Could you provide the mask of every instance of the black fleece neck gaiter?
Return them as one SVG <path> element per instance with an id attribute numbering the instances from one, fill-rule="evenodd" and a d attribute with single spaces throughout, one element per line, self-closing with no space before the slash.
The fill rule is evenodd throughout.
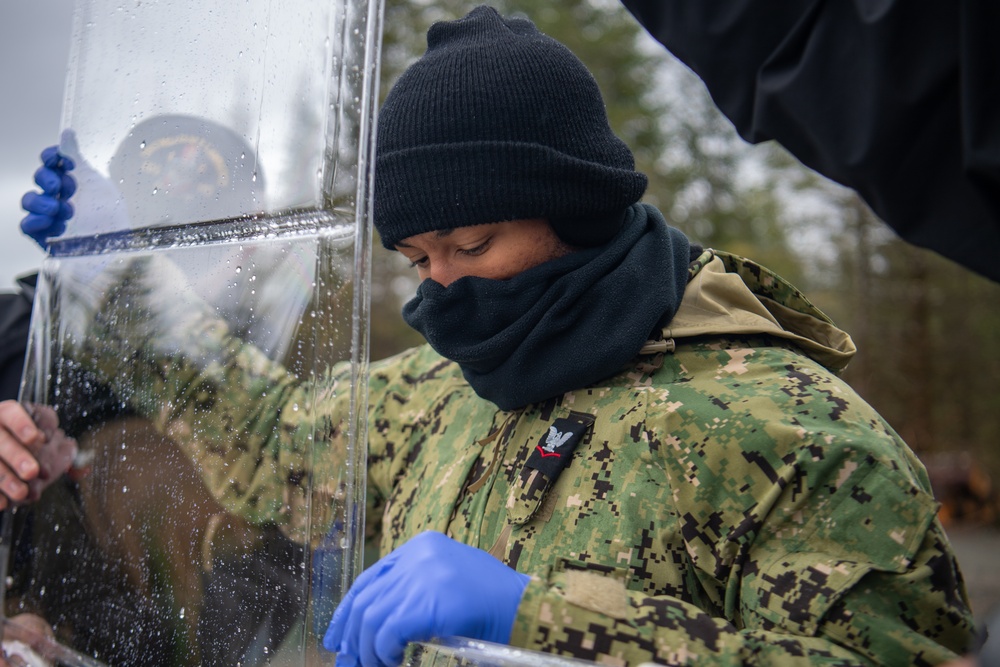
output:
<path id="1" fill-rule="evenodd" d="M 505 281 L 466 276 L 446 287 L 425 279 L 414 298 L 404 306 L 403 315 L 408 324 L 420 332 L 439 354 L 459 364 L 465 377 L 478 395 L 507 411 L 590 385 L 621 370 L 638 352 L 659 322 L 671 318 L 678 308 L 688 280 L 689 241 L 680 231 L 668 226 L 661 213 L 650 205 L 636 204 L 628 209 L 621 232 L 605 246 L 581 250 L 542 264 Z"/>

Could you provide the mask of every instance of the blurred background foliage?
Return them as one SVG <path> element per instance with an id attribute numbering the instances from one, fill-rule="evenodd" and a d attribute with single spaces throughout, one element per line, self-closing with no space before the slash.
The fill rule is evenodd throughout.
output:
<path id="1" fill-rule="evenodd" d="M 524 13 L 543 31 L 570 47 L 593 72 L 603 92 L 612 128 L 634 151 L 637 165 L 651 180 L 644 200 L 662 209 L 668 220 L 697 243 L 751 257 L 793 282 L 853 337 L 860 351 L 843 377 L 882 414 L 927 464 L 946 522 L 997 523 L 997 485 L 1000 481 L 1000 330 L 1000 286 L 931 253 L 899 241 L 854 194 L 807 169 L 775 144 L 751 146 L 739 138 L 728 121 L 716 109 L 701 82 L 644 32 L 617 0 L 551 0 L 543 5 L 525 0 L 497 0 L 491 3 L 504 14 Z M 400 318 L 400 309 L 416 290 L 416 274 L 400 254 L 384 250 L 376 239 L 372 263 L 371 359 L 377 360 L 423 341 Z M 404 68 L 424 51 L 426 30 L 433 21 L 460 18 L 474 5 L 458 0 L 387 0 L 381 86 L 383 97 Z"/>

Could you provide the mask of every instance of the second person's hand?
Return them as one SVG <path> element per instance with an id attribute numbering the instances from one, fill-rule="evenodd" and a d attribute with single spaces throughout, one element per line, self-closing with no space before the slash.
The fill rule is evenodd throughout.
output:
<path id="1" fill-rule="evenodd" d="M 46 406 L 33 406 L 31 415 L 18 401 L 9 400 L 0 402 L 0 509 L 4 509 L 15 503 L 31 502 L 38 499 L 45 488 L 70 469 L 77 452 L 77 441 L 65 435 L 58 425 L 58 419 L 53 409 Z"/>
<path id="2" fill-rule="evenodd" d="M 66 221 L 73 216 L 74 210 L 68 199 L 76 192 L 76 181 L 67 173 L 75 167 L 71 159 L 59 153 L 57 146 L 51 146 L 41 152 L 42 166 L 35 172 L 34 181 L 41 189 L 41 193 L 30 191 L 22 197 L 22 207 L 28 214 L 20 223 L 21 230 L 44 249 L 48 238 L 61 235 L 66 230 Z"/>

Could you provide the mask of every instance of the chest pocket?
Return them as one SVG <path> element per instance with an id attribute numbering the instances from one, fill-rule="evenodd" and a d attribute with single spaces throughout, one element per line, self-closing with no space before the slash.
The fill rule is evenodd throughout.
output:
<path id="1" fill-rule="evenodd" d="M 572 412 L 568 417 L 557 418 L 535 446 L 513 484 L 506 503 L 507 521 L 496 542 L 489 551 L 492 555 L 511 564 L 508 548 L 511 533 L 515 527 L 523 526 L 535 517 L 544 522 L 551 518 L 554 496 L 548 493 L 564 469 L 568 466 L 574 451 L 589 436 L 595 418 L 588 414 Z"/>
<path id="2" fill-rule="evenodd" d="M 617 414 L 597 414 L 595 426 L 590 423 L 566 470 L 556 479 L 527 461 L 520 465 L 506 494 L 505 521 L 489 553 L 521 571 L 539 574 L 548 571 L 577 570 L 588 575 L 573 578 L 582 584 L 602 575 L 623 583 L 628 590 L 651 595 L 671 595 L 695 604 L 704 600 L 681 534 L 681 525 L 671 501 L 672 490 L 655 449 L 645 432 Z M 534 451 L 545 442 L 549 434 L 535 435 Z M 580 590 L 605 590 L 592 580 L 593 585 L 581 585 Z"/>

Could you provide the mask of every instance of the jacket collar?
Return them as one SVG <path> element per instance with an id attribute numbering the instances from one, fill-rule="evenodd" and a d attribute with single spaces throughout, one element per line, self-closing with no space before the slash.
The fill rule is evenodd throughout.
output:
<path id="1" fill-rule="evenodd" d="M 796 288 L 773 272 L 745 258 L 714 250 L 706 250 L 693 264 L 696 273 L 689 282 L 678 310 L 662 332 L 666 340 L 708 335 L 727 335 L 768 334 L 794 343 L 810 357 L 833 372 L 841 372 L 856 352 L 856 347 L 848 334 L 834 325 L 831 319 L 816 307 Z"/>

